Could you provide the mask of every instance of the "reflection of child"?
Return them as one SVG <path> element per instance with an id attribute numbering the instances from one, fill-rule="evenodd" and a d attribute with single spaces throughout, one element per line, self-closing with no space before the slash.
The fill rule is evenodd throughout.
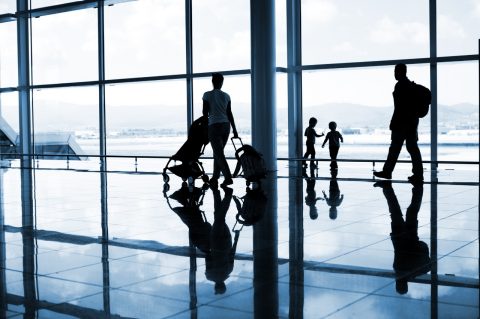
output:
<path id="1" fill-rule="evenodd" d="M 318 135 L 315 130 L 314 127 L 315 127 L 317 123 L 317 119 L 315 117 L 311 117 L 309 121 L 309 125 L 306 129 L 304 135 L 307 137 L 306 142 L 306 153 L 304 154 L 304 158 L 309 158 L 307 157 L 311 155 L 311 159 L 315 159 L 315 154 L 316 154 L 314 145 L 316 137 L 320 137 L 324 136 L 324 134 Z M 311 167 L 317 168 L 316 167 L 316 165 L 311 161 Z M 303 162 L 303 166 L 307 166 L 306 162 Z"/>
<path id="2" fill-rule="evenodd" d="M 310 212 L 310 217 L 312 220 L 317 219 L 318 215 L 317 208 L 315 205 L 318 200 L 322 200 L 324 199 L 316 196 L 315 185 L 316 181 L 315 178 L 308 178 L 306 182 L 307 186 L 306 191 L 307 195 L 305 198 L 305 204 L 309 206 L 310 209 L 309 214 Z"/>
<path id="3" fill-rule="evenodd" d="M 332 220 L 337 218 L 337 207 L 340 206 L 344 198 L 344 194 L 340 194 L 340 192 L 337 180 L 335 179 L 331 179 L 330 182 L 329 193 L 329 197 L 327 197 L 325 191 L 322 191 L 326 202 L 330 207 L 329 212 L 329 216 Z"/>
<path id="4" fill-rule="evenodd" d="M 338 168 L 337 161 L 336 163 L 337 156 L 340 146 L 340 140 L 343 144 L 343 138 L 341 134 L 337 131 L 336 130 L 337 124 L 333 121 L 329 123 L 329 126 L 330 132 L 328 132 L 322 145 L 323 149 L 325 145 L 329 141 L 329 151 L 331 159 L 331 163 L 330 166 L 332 170 Z"/>

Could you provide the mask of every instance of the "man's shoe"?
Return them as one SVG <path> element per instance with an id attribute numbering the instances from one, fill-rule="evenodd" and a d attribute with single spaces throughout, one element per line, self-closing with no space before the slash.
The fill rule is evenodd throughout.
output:
<path id="1" fill-rule="evenodd" d="M 373 175 L 377 177 L 387 179 L 391 179 L 392 177 L 391 173 L 390 173 L 383 171 L 375 172 L 377 171 L 373 172 Z"/>
<path id="2" fill-rule="evenodd" d="M 383 189 L 390 188 L 392 188 L 392 182 L 389 180 L 379 180 L 372 185 L 375 187 L 379 187 Z"/>
<path id="3" fill-rule="evenodd" d="M 413 175 L 408 177 L 408 181 L 413 184 L 423 184 L 424 180 L 423 176 L 421 175 Z"/>

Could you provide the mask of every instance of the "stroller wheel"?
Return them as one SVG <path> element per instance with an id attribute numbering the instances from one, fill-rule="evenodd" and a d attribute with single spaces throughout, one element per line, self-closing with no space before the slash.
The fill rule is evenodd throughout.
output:
<path id="1" fill-rule="evenodd" d="M 166 182 L 163 186 L 163 190 L 164 192 L 168 192 L 170 188 L 170 185 L 167 183 Z"/>
<path id="2" fill-rule="evenodd" d="M 207 175 L 203 175 L 202 178 L 202 179 L 204 183 L 208 183 L 209 181 L 209 177 Z"/>
<path id="3" fill-rule="evenodd" d="M 169 177 L 167 173 L 164 173 L 162 174 L 164 183 L 168 183 L 170 178 Z"/>

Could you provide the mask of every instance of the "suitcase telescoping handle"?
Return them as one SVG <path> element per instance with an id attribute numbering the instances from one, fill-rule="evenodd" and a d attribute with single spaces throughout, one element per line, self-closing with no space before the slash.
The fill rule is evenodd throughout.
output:
<path id="1" fill-rule="evenodd" d="M 241 138 L 239 137 L 233 137 L 232 136 L 231 141 L 234 147 L 235 151 L 236 151 L 241 147 L 243 146 L 243 142 Z M 240 141 L 240 145 L 242 146 L 238 147 L 237 146 L 234 141 L 234 140 L 238 140 Z"/>

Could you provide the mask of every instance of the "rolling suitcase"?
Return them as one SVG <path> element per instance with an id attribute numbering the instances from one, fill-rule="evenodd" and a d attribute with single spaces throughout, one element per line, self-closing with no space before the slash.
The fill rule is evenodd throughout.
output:
<path id="1" fill-rule="evenodd" d="M 260 184 L 261 179 L 265 178 L 267 173 L 266 165 L 264 160 L 261 154 L 257 151 L 251 145 L 243 144 L 241 138 L 230 138 L 235 149 L 235 156 L 237 160 L 237 164 L 232 177 L 238 177 L 243 170 L 243 176 L 246 180 L 247 187 L 252 183 L 256 183 Z M 236 146 L 234 140 L 239 139 L 241 147 Z"/>

